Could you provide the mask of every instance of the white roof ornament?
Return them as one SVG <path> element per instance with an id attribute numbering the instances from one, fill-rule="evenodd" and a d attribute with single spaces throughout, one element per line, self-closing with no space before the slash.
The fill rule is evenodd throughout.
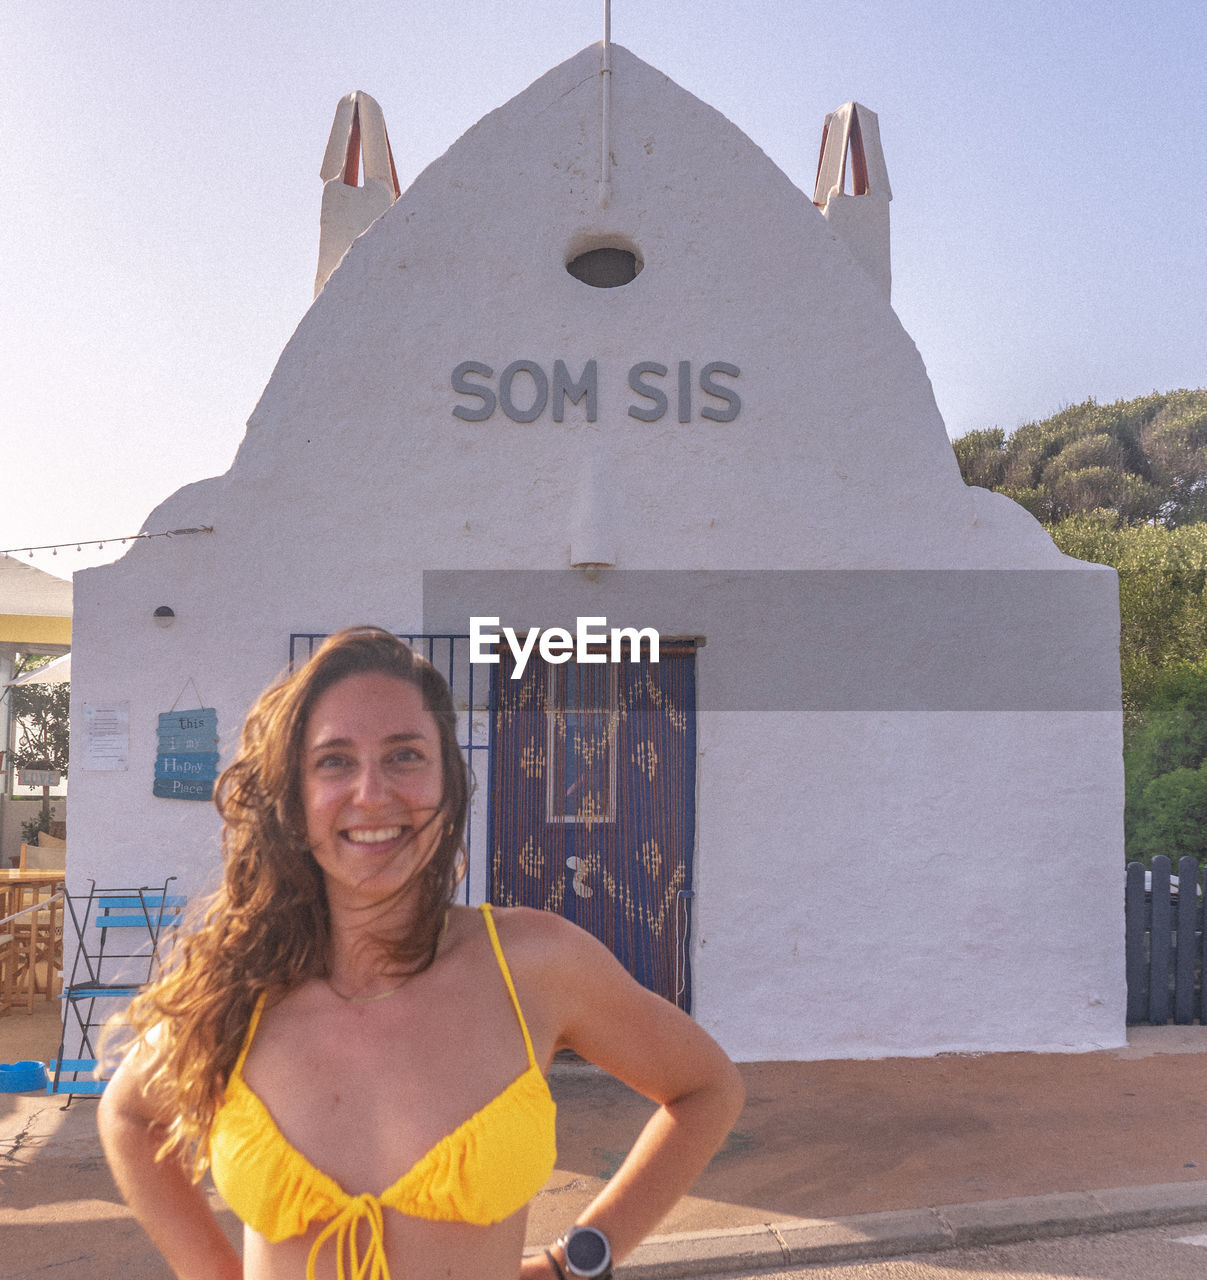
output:
<path id="1" fill-rule="evenodd" d="M 361 90 L 346 94 L 338 103 L 328 144 L 320 172 L 324 184 L 320 222 L 320 242 L 315 294 L 316 298 L 353 241 L 390 207 L 400 194 L 400 190 L 383 114 L 376 100 Z M 363 169 L 363 182 L 357 183 Z"/>
<path id="2" fill-rule="evenodd" d="M 859 262 L 889 297 L 891 290 L 891 268 L 888 206 L 892 196 L 880 138 L 877 114 L 861 104 L 850 101 L 825 117 L 813 200 Z"/>

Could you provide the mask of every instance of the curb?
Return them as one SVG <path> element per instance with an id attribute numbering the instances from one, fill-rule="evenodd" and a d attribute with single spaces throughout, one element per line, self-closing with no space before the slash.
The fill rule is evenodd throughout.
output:
<path id="1" fill-rule="evenodd" d="M 872 1213 L 828 1220 L 797 1219 L 758 1226 L 650 1237 L 617 1270 L 624 1280 L 663 1280 L 863 1260 L 1052 1237 L 1100 1233 L 1207 1220 L 1207 1181 L 1064 1193 L 926 1208 Z"/>

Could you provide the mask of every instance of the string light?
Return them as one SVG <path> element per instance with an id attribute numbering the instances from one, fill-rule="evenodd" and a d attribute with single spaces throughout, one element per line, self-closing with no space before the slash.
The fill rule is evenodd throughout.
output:
<path id="1" fill-rule="evenodd" d="M 0 554 L 7 558 L 22 551 L 26 552 L 28 558 L 33 559 L 35 551 L 51 550 L 53 555 L 57 555 L 59 549 L 75 546 L 76 551 L 82 551 L 83 546 L 95 546 L 103 550 L 106 541 L 119 540 L 112 538 L 84 540 L 74 543 L 50 544 L 0 549 Z M 171 537 L 196 534 L 208 534 L 213 532 L 213 526 L 198 526 L 200 527 L 182 528 L 152 533 L 142 532 L 136 534 L 121 536 L 120 543 L 124 546 L 128 541 L 143 540 L 160 537 Z"/>

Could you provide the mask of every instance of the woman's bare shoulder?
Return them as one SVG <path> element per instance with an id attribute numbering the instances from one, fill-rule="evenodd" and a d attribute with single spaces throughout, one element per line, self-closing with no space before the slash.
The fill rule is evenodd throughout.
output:
<path id="1" fill-rule="evenodd" d="M 530 953 L 537 958 L 551 956 L 566 958 L 575 954 L 581 954 L 601 945 L 589 934 L 563 917 L 552 912 L 528 907 L 492 907 L 491 912 L 501 944 L 510 961 L 513 951 L 526 958 Z"/>
<path id="2" fill-rule="evenodd" d="M 628 986 L 632 981 L 611 952 L 595 937 L 558 914 L 533 908 L 516 907 L 492 909 L 504 957 L 517 985 L 544 1001 L 571 1006 L 579 1002 L 587 992 L 611 985 Z"/>

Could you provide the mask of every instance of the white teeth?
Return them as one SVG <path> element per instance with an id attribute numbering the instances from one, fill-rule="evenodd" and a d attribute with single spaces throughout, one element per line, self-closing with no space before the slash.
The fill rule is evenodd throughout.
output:
<path id="1" fill-rule="evenodd" d="M 401 835 L 403 829 L 400 825 L 394 827 L 374 829 L 349 829 L 346 833 L 346 837 L 350 842 L 367 844 L 387 842 L 396 839 Z"/>

